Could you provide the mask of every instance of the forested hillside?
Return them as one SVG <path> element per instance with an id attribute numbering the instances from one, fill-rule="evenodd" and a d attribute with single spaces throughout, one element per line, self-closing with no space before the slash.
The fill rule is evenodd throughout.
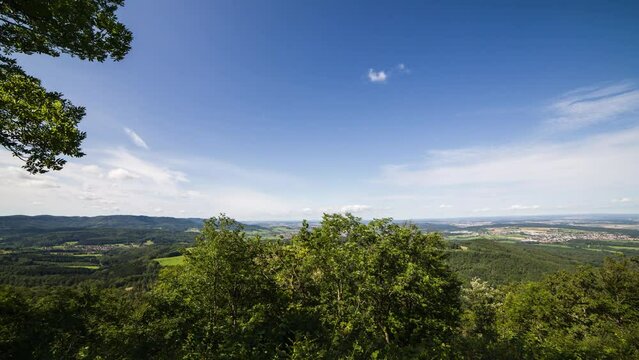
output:
<path id="1" fill-rule="evenodd" d="M 198 228 L 202 226 L 203 220 L 193 218 L 185 219 L 170 217 L 158 217 L 123 215 L 118 215 L 87 217 L 72 216 L 74 217 L 44 215 L 36 216 L 30 216 L 17 215 L 13 216 L 0 216 L 0 234 L 7 234 L 29 232 L 39 232 L 55 230 L 107 228 L 133 229 L 185 231 L 190 228 Z"/>
<path id="2" fill-rule="evenodd" d="M 385 219 L 364 223 L 352 216 L 326 215 L 320 225 L 312 228 L 305 222 L 290 240 L 261 238 L 259 233 L 246 231 L 242 224 L 223 216 L 206 221 L 195 242 L 182 250 L 182 260 L 162 269 L 150 256 L 136 264 L 152 264 L 146 277 L 129 282 L 124 272 L 110 279 L 81 281 L 74 286 L 0 286 L 0 353 L 6 359 L 69 359 L 76 358 L 103 359 L 373 359 L 449 358 L 486 359 L 636 359 L 639 353 L 639 259 L 620 255 L 604 260 L 603 251 L 586 251 L 595 255 L 579 264 L 571 260 L 566 248 L 546 252 L 532 245 L 522 247 L 494 241 L 448 242 L 438 233 L 424 233 L 414 225 L 401 225 Z M 144 245 L 124 252 L 147 254 L 156 246 Z M 103 255 L 101 261 L 108 263 L 110 255 Z"/>

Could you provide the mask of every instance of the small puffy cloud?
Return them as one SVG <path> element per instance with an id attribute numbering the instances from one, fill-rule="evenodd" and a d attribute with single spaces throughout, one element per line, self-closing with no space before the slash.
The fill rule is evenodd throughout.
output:
<path id="1" fill-rule="evenodd" d="M 382 70 L 378 71 L 375 71 L 375 70 L 371 68 L 368 73 L 368 78 L 370 82 L 377 83 L 383 83 L 387 81 L 388 76 L 386 72 Z"/>
<path id="2" fill-rule="evenodd" d="M 121 168 L 117 168 L 110 171 L 109 172 L 107 176 L 109 179 L 116 180 L 126 180 L 138 178 L 138 176 L 137 175 L 132 173 L 125 169 Z"/>
<path id="3" fill-rule="evenodd" d="M 373 83 L 385 83 L 393 74 L 405 75 L 410 73 L 410 70 L 405 64 L 401 63 L 388 70 L 381 70 L 377 71 L 371 67 L 369 70 L 367 76 L 369 81 Z"/>
<path id="4" fill-rule="evenodd" d="M 148 150 L 149 148 L 145 141 L 134 131 L 132 129 L 128 128 L 125 127 L 124 130 L 125 132 L 133 143 L 137 146 Z"/>
<path id="5" fill-rule="evenodd" d="M 453 206 L 449 204 L 441 204 L 440 203 L 439 208 L 443 209 L 448 208 L 452 208 Z"/>
<path id="6" fill-rule="evenodd" d="M 630 198 L 626 197 L 622 197 L 620 198 L 612 199 L 612 202 L 619 203 L 625 203 L 633 201 Z"/>

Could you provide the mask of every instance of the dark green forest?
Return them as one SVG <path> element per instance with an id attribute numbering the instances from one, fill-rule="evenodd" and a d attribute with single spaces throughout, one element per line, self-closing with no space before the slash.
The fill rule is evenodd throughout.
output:
<path id="1" fill-rule="evenodd" d="M 46 259 L 32 258 L 19 251 L 3 255 L 3 285 L 0 285 L 0 357 L 8 359 L 634 359 L 639 357 L 639 258 L 617 255 L 607 258 L 602 251 L 582 251 L 590 255 L 575 261 L 575 249 L 523 246 L 481 239 L 462 243 L 445 240 L 440 234 L 424 232 L 414 224 L 396 224 L 387 218 L 365 223 L 350 215 L 326 215 L 320 225 L 311 227 L 306 221 L 291 239 L 264 238 L 225 215 L 207 220 L 193 242 L 114 248 L 92 259 L 102 266 L 97 270 L 89 267 L 66 267 L 70 274 L 23 274 L 20 272 L 36 270 Z M 184 264 L 161 268 L 152 258 L 184 254 Z M 7 256 L 22 256 L 36 268 L 17 266 Z M 71 254 L 53 254 L 71 262 L 78 260 Z M 49 279 L 42 282 L 29 283 L 36 278 Z"/>

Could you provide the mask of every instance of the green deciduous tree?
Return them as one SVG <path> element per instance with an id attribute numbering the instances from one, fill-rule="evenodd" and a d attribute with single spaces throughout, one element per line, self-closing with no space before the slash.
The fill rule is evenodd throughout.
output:
<path id="1" fill-rule="evenodd" d="M 497 325 L 500 336 L 510 349 L 511 356 L 519 358 L 572 359 L 639 359 L 639 263 L 634 260 L 623 259 L 607 259 L 602 268 L 584 268 L 575 273 L 562 272 L 548 277 L 540 282 L 521 285 L 508 293 L 498 315 Z"/>
<path id="2" fill-rule="evenodd" d="M 162 296 L 185 304 L 187 312 L 179 316 L 189 320 L 181 325 L 187 326 L 183 333 L 181 352 L 185 358 L 250 359 L 272 358 L 278 346 L 286 340 L 278 336 L 281 323 L 278 317 L 282 312 L 279 306 L 278 293 L 275 283 L 268 273 L 264 262 L 267 256 L 266 245 L 258 236 L 247 236 L 240 224 L 225 216 L 220 216 L 206 221 L 195 246 L 185 254 L 185 265 L 177 272 L 166 274 L 164 279 Z"/>
<path id="3" fill-rule="evenodd" d="M 265 241 L 256 236 L 248 236 L 237 223 L 223 216 L 208 220 L 196 245 L 185 254 L 185 265 L 164 273 L 154 292 L 159 303 L 174 304 L 180 311 L 170 310 L 171 306 L 165 306 L 164 320 L 151 320 L 151 324 L 165 323 L 169 319 L 183 319 L 164 329 L 166 336 L 181 344 L 174 354 L 184 358 L 276 358 L 305 359 L 442 358 L 452 355 L 451 344 L 458 324 L 459 312 L 459 284 L 445 262 L 441 236 L 434 234 L 424 234 L 415 227 L 395 225 L 388 219 L 373 221 L 367 224 L 350 215 L 326 215 L 320 226 L 311 229 L 307 222 L 290 242 Z"/>
<path id="4" fill-rule="evenodd" d="M 459 345 L 461 351 L 465 358 L 486 359 L 493 359 L 498 358 L 498 334 L 496 324 L 497 313 L 502 305 L 504 296 L 503 292 L 491 286 L 486 282 L 478 278 L 473 278 L 470 283 L 469 287 L 462 289 L 462 317 L 461 332 L 463 343 Z"/>
<path id="5" fill-rule="evenodd" d="M 24 168 L 31 173 L 41 173 L 51 170 L 60 170 L 65 162 L 63 155 L 75 157 L 84 156 L 79 147 L 86 135 L 77 128 L 85 113 L 85 109 L 74 105 L 56 92 L 50 92 L 43 88 L 39 80 L 26 74 L 9 55 L 13 53 L 59 55 L 63 53 L 86 60 L 102 62 L 109 58 L 118 61 L 124 58 L 130 48 L 132 34 L 123 24 L 119 23 L 115 11 L 123 4 L 123 0 L 58 0 L 40 1 L 0 0 L 0 144 L 25 162 Z"/>
<path id="6" fill-rule="evenodd" d="M 326 215 L 320 226 L 311 230 L 306 223 L 288 246 L 283 246 L 272 264 L 277 268 L 275 274 L 278 284 L 288 297 L 290 322 L 287 327 L 295 340 L 295 350 L 315 351 L 313 358 L 430 358 L 447 356 L 451 353 L 450 343 L 458 321 L 459 289 L 457 281 L 445 263 L 441 237 L 436 234 L 424 234 L 413 226 L 402 226 L 392 223 L 389 219 L 375 220 L 367 224 L 350 215 Z"/>

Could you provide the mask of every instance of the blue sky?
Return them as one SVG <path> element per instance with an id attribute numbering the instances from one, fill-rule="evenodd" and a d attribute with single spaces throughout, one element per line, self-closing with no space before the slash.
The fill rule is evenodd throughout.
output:
<path id="1" fill-rule="evenodd" d="M 639 5 L 635 2 L 497 2 L 249 1 L 129 1 L 118 15 L 134 33 L 133 49 L 123 62 L 89 63 L 68 57 L 18 56 L 23 68 L 41 78 L 49 89 L 61 91 L 76 104 L 86 105 L 88 114 L 80 127 L 88 133 L 84 159 L 71 159 L 64 171 L 37 176 L 27 175 L 5 150 L 0 153 L 2 213 L 83 215 L 134 214 L 207 217 L 222 212 L 243 220 L 318 218 L 322 212 L 352 212 L 365 218 L 384 216 L 404 218 L 582 213 L 639 213 Z"/>

